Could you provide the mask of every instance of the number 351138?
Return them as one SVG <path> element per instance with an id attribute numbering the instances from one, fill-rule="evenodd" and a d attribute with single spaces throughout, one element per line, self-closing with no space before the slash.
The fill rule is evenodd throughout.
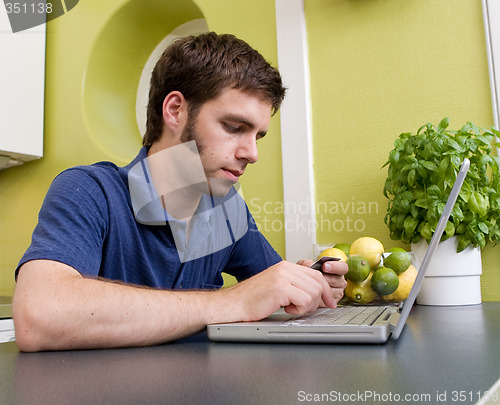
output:
<path id="1" fill-rule="evenodd" d="M 47 3 L 43 2 L 26 4 L 26 2 L 16 2 L 12 3 L 5 3 L 6 10 L 8 14 L 50 14 L 52 11 L 52 3 L 48 2 Z"/>

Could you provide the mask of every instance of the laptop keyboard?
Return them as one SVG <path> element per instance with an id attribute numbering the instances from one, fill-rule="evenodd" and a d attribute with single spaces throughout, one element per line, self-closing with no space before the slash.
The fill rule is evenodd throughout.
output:
<path id="1" fill-rule="evenodd" d="M 316 325 L 320 324 L 333 325 L 371 325 L 387 307 L 385 306 L 346 306 L 344 307 L 338 307 L 334 309 L 328 308 L 318 311 L 313 314 L 303 316 L 284 322 L 284 325 Z"/>

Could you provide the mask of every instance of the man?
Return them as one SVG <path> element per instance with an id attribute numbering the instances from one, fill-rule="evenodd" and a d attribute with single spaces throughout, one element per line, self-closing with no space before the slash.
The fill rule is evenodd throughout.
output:
<path id="1" fill-rule="evenodd" d="M 325 275 L 308 267 L 313 262 L 305 260 L 295 264 L 283 261 L 257 229 L 249 212 L 233 187 L 248 165 L 258 161 L 257 141 L 265 135 L 272 115 L 278 110 L 285 93 L 279 73 L 255 50 L 234 36 L 209 33 L 175 41 L 161 57 L 152 75 L 144 146 L 135 160 L 127 166 L 119 168 L 108 162 L 68 169 L 55 179 L 45 198 L 31 244 L 16 270 L 17 283 L 13 304 L 16 338 L 21 350 L 28 351 L 138 346 L 159 344 L 202 331 L 209 323 L 260 320 L 282 307 L 289 313 L 303 314 L 323 305 L 334 307 L 343 294 L 347 266 L 340 262 L 324 264 Z M 234 275 L 240 282 L 233 287 L 222 289 L 221 271 Z"/>

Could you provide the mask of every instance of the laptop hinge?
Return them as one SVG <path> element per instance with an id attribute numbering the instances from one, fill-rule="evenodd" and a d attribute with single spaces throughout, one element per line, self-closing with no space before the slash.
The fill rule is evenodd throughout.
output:
<path id="1" fill-rule="evenodd" d="M 399 320 L 400 316 L 401 316 L 399 312 L 393 312 L 389 318 L 389 322 L 391 327 L 391 331 L 395 328 Z"/>

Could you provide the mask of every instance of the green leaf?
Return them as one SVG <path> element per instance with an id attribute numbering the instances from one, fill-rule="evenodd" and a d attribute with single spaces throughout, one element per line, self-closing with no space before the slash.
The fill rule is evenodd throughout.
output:
<path id="1" fill-rule="evenodd" d="M 429 161 L 425 161 L 423 164 L 423 166 L 427 169 L 431 171 L 436 172 L 438 171 L 438 166 L 434 163 Z"/>
<path id="2" fill-rule="evenodd" d="M 400 240 L 404 243 L 406 244 L 410 244 L 411 242 L 411 237 L 407 235 L 405 234 L 407 233 L 402 232 L 400 236 Z"/>
<path id="3" fill-rule="evenodd" d="M 468 123 L 471 125 L 471 129 L 474 135 L 475 133 L 476 135 L 480 133 L 481 131 L 479 127 L 478 127 L 473 123 Z"/>
<path id="4" fill-rule="evenodd" d="M 455 231 L 455 226 L 452 222 L 448 221 L 446 224 L 445 229 L 446 236 L 449 238 L 450 237 L 454 235 Z"/>
<path id="5" fill-rule="evenodd" d="M 410 208 L 410 212 L 412 216 L 416 218 L 417 217 L 418 217 L 420 209 L 419 211 L 418 207 L 414 204 L 412 204 Z"/>
<path id="6" fill-rule="evenodd" d="M 419 165 L 417 168 L 418 173 L 422 178 L 427 179 L 428 175 L 428 173 L 424 166 L 423 165 Z"/>
<path id="7" fill-rule="evenodd" d="M 390 234 L 390 238 L 393 240 L 401 240 L 401 236 L 402 232 L 401 230 L 397 230 L 395 231 L 391 231 Z"/>
<path id="8" fill-rule="evenodd" d="M 466 140 L 467 138 L 465 136 L 461 135 L 456 134 L 458 135 L 455 138 L 458 143 L 462 146 L 465 146 Z"/>
<path id="9" fill-rule="evenodd" d="M 478 232 L 474 234 L 473 234 L 471 239 L 474 246 L 484 248 L 486 239 L 483 233 L 479 232 Z"/>
<path id="10" fill-rule="evenodd" d="M 404 221 L 404 226 L 403 224 L 404 231 L 406 235 L 411 237 L 413 234 L 419 222 L 417 219 L 412 216 L 407 216 Z"/>
<path id="11" fill-rule="evenodd" d="M 399 151 L 396 150 L 392 150 L 389 154 L 389 160 L 390 164 L 395 165 L 399 162 Z"/>
<path id="12" fill-rule="evenodd" d="M 459 196 L 463 201 L 467 203 L 471 194 L 471 187 L 469 183 L 468 182 L 464 182 L 460 191 Z"/>
<path id="13" fill-rule="evenodd" d="M 466 227 L 464 223 L 463 222 L 459 224 L 456 228 L 456 233 L 459 234 L 464 234 L 466 230 Z"/>
<path id="14" fill-rule="evenodd" d="M 416 206 L 424 209 L 428 209 L 431 205 L 431 200 L 430 200 L 426 198 L 420 198 L 422 199 L 417 199 L 414 204 Z"/>
<path id="15" fill-rule="evenodd" d="M 438 170 L 438 174 L 442 177 L 444 176 L 449 166 L 450 162 L 449 156 L 447 156 L 441 160 L 439 164 Z"/>
<path id="16" fill-rule="evenodd" d="M 470 123 L 468 123 L 464 125 L 460 130 L 460 132 L 468 132 L 472 131 L 473 125 Z"/>
<path id="17" fill-rule="evenodd" d="M 453 148 L 453 151 L 450 151 L 449 154 L 457 152 L 465 152 L 465 148 L 453 139 L 449 139 L 448 141 L 448 145 L 452 148 Z"/>
<path id="18" fill-rule="evenodd" d="M 443 148 L 443 140 L 439 138 L 436 138 L 432 143 L 435 151 L 439 153 L 441 153 Z"/>
<path id="19" fill-rule="evenodd" d="M 419 135 L 423 129 L 428 127 L 428 126 L 432 124 L 428 124 L 421 126 L 417 131 L 417 135 Z"/>
<path id="20" fill-rule="evenodd" d="M 409 170 L 411 170 L 413 167 L 413 163 L 409 163 L 405 165 L 401 168 L 402 173 L 403 172 Z"/>
<path id="21" fill-rule="evenodd" d="M 438 201 L 436 205 L 438 216 L 439 218 L 444 210 L 445 203 L 440 201 L 439 202 Z"/>
<path id="22" fill-rule="evenodd" d="M 500 194 L 496 193 L 492 195 L 491 194 L 489 198 L 490 202 L 490 207 L 495 210 L 500 211 Z"/>
<path id="23" fill-rule="evenodd" d="M 413 193 L 410 191 L 406 191 L 402 193 L 401 194 L 401 198 L 405 199 L 403 200 L 407 200 L 409 201 L 413 200 Z"/>
<path id="24" fill-rule="evenodd" d="M 453 186 L 454 182 L 447 178 L 446 177 L 443 183 L 444 189 L 449 190 L 451 190 Z"/>
<path id="25" fill-rule="evenodd" d="M 464 215 L 462 210 L 459 205 L 460 204 L 455 204 L 452 210 L 451 215 L 453 218 L 461 222 L 464 218 Z"/>
<path id="26" fill-rule="evenodd" d="M 489 155 L 484 155 L 478 160 L 480 161 L 476 164 L 480 167 L 483 167 L 489 164 L 491 165 L 493 162 L 493 158 Z"/>
<path id="27" fill-rule="evenodd" d="M 428 222 L 434 227 L 436 226 L 440 215 L 435 206 L 431 205 L 427 211 L 426 210 L 426 215 L 425 217 Z"/>
<path id="28" fill-rule="evenodd" d="M 459 235 L 458 238 L 458 242 L 457 251 L 458 253 L 464 250 L 469 246 L 471 242 L 470 238 L 464 235 Z"/>
<path id="29" fill-rule="evenodd" d="M 406 218 L 406 214 L 404 213 L 399 213 L 396 217 L 396 224 L 398 229 L 402 230 L 404 226 L 404 219 Z"/>
<path id="30" fill-rule="evenodd" d="M 427 188 L 427 195 L 430 197 L 436 198 L 440 198 L 441 196 L 441 189 L 436 185 L 431 185 L 431 186 Z"/>
<path id="31" fill-rule="evenodd" d="M 431 142 L 428 142 L 424 147 L 423 151 L 422 152 L 422 157 L 426 160 L 430 159 L 433 154 L 435 153 L 433 145 Z"/>
<path id="32" fill-rule="evenodd" d="M 420 234 L 418 233 L 414 233 L 416 234 L 412 235 L 410 243 L 415 244 L 419 242 L 422 238 Z"/>
<path id="33" fill-rule="evenodd" d="M 449 125 L 449 119 L 450 118 L 446 117 L 442 119 L 442 120 L 439 124 L 438 129 L 442 131 L 446 129 Z"/>
<path id="34" fill-rule="evenodd" d="M 428 241 L 432 238 L 432 235 L 434 231 L 434 229 L 432 229 L 432 227 L 429 222 L 426 222 L 425 224 L 420 231 L 421 236 Z"/>
<path id="35" fill-rule="evenodd" d="M 474 138 L 477 140 L 486 145 L 490 145 L 493 139 L 493 136 L 488 136 L 482 135 L 484 136 L 478 135 Z"/>
<path id="36" fill-rule="evenodd" d="M 450 162 L 453 167 L 457 169 L 461 166 L 461 161 L 463 160 L 459 158 L 461 157 L 454 155 L 452 155 L 448 158 L 450 158 Z"/>
<path id="37" fill-rule="evenodd" d="M 415 180 L 415 169 L 411 169 L 408 174 L 408 183 L 411 188 L 414 184 Z"/>
<path id="38" fill-rule="evenodd" d="M 478 227 L 484 234 L 488 234 L 489 232 L 488 226 L 483 222 L 478 222 Z"/>

